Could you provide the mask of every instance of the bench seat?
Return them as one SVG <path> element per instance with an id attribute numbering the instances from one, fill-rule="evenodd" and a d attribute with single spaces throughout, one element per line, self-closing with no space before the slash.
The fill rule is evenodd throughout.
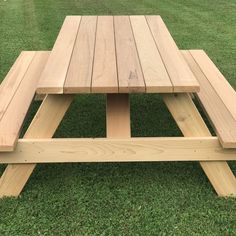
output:
<path id="1" fill-rule="evenodd" d="M 219 138 L 221 143 L 224 148 L 236 148 L 236 93 L 235 91 L 203 50 L 183 50 L 182 53 L 185 59 L 192 70 L 198 81 L 200 85 L 200 92 L 196 93 L 196 94 L 208 116 Z"/>
<path id="2" fill-rule="evenodd" d="M 30 105 L 34 97 L 37 86 L 38 81 L 49 55 L 49 52 L 45 51 L 41 51 L 37 52 L 33 51 L 23 51 L 19 56 L 10 70 L 3 81 L 0 85 L 0 151 L 13 151 L 17 140 L 19 136 L 20 130 Z"/>

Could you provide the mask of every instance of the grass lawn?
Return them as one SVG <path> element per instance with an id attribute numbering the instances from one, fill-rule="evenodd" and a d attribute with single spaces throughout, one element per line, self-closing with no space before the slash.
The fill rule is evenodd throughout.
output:
<path id="1" fill-rule="evenodd" d="M 198 163 L 157 163 L 113 164 L 70 164 L 38 165 L 23 192 L 19 198 L 7 198 L 0 200 L 0 235 L 152 235 L 236 235 L 236 199 L 229 199 L 218 198 L 200 167 Z M 0 81 L 2 80 L 19 53 L 23 50 L 47 50 L 51 49 L 65 16 L 75 14 L 160 14 L 163 18 L 177 43 L 179 47 L 184 49 L 201 48 L 205 50 L 228 79 L 232 86 L 236 89 L 236 0 L 167 0 L 163 1 L 159 0 L 0 0 Z M 74 102 L 56 133 L 55 137 L 105 137 L 105 96 L 101 95 L 92 96 L 78 96 Z M 170 115 L 158 95 L 132 95 L 131 99 L 132 121 L 132 136 L 177 136 L 181 135 Z M 30 112 L 27 123 L 29 122 L 40 103 L 35 101 Z M 230 163 L 232 169 L 236 175 L 236 163 Z M 4 166 L 0 166 L 0 174 L 4 170 Z"/>

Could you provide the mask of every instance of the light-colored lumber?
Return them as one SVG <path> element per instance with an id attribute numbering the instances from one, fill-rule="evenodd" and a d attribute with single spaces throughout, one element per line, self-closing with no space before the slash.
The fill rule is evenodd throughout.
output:
<path id="1" fill-rule="evenodd" d="M 63 24 L 55 43 L 50 56 L 47 64 L 41 76 L 38 86 L 37 93 L 41 93 L 46 94 L 53 93 L 58 94 L 63 93 L 63 88 L 71 57 L 79 26 L 81 18 L 81 16 L 67 16 Z"/>
<path id="2" fill-rule="evenodd" d="M 51 138 L 55 132 L 58 126 L 63 118 L 65 113 L 70 105 L 73 99 L 73 95 L 47 95 L 40 107 L 33 120 L 24 137 L 25 139 L 36 138 Z M 21 192 L 31 174 L 35 167 L 35 164 L 9 164 L 6 168 L 0 180 L 0 197 L 7 196 L 18 196 Z"/>
<path id="3" fill-rule="evenodd" d="M 34 101 L 43 101 L 46 96 L 45 94 L 35 94 Z"/>
<path id="4" fill-rule="evenodd" d="M 185 137 L 195 137 L 212 136 L 201 116 L 192 100 L 190 94 L 181 93 L 179 94 L 163 94 L 163 99 L 169 110 L 176 122 L 178 126 L 182 132 Z"/>
<path id="5" fill-rule="evenodd" d="M 38 84 L 37 93 L 41 94 L 82 93 L 137 93 L 141 92 L 154 93 L 187 92 L 194 92 L 199 91 L 199 85 L 177 47 L 162 19 L 158 16 L 67 16 L 64 22 L 44 71 Z"/>
<path id="6" fill-rule="evenodd" d="M 19 56 L 13 65 L 3 81 L 0 85 L 0 122 L 2 118 L 6 111 L 8 106 L 17 90 L 27 70 L 35 55 L 35 51 L 23 51 Z"/>
<path id="7" fill-rule="evenodd" d="M 20 139 L 15 151 L 10 153 L 0 153 L 0 163 L 57 163 L 80 162 L 128 162 L 171 161 L 215 161 L 236 160 L 236 149 L 223 149 L 217 137 L 206 137 L 194 138 L 176 137 L 174 138 L 138 138 L 118 139 L 98 138 L 94 139 L 90 138 L 84 139 L 81 138 L 77 139 Z"/>
<path id="8" fill-rule="evenodd" d="M 130 16 L 131 23 L 138 52 L 142 69 L 143 71 L 146 86 L 146 90 L 148 93 L 155 92 L 173 92 L 173 87 L 160 55 L 153 38 L 145 18 L 144 16 Z"/>
<path id="9" fill-rule="evenodd" d="M 129 94 L 107 94 L 106 115 L 106 129 L 107 137 L 110 138 L 127 138 L 131 137 L 130 116 L 130 111 Z"/>
<path id="10" fill-rule="evenodd" d="M 72 95 L 47 95 L 36 114 L 24 136 L 24 139 L 33 138 L 51 138 L 55 132 L 60 123 L 63 118 L 65 113 L 73 100 L 74 96 Z"/>
<path id="11" fill-rule="evenodd" d="M 94 62 L 93 71 L 92 81 L 92 85 L 91 89 L 93 93 L 118 93 L 118 82 L 117 75 L 116 56 L 115 44 L 114 33 L 114 24 L 112 16 L 98 16 L 97 28 L 95 48 Z"/>
<path id="12" fill-rule="evenodd" d="M 236 148 L 236 122 L 228 109 L 215 88 L 216 85 L 209 83 L 214 79 L 213 77 L 207 78 L 207 76 L 211 76 L 204 73 L 205 69 L 203 70 L 195 60 L 195 54 L 198 58 L 198 61 L 202 54 L 205 59 L 206 54 L 200 51 L 182 51 L 183 54 L 187 62 L 198 80 L 200 84 L 201 88 L 200 92 L 196 94 L 213 125 L 220 140 L 223 147 L 226 148 Z M 232 100 L 231 102 L 234 102 L 234 97 L 229 91 L 228 95 L 231 96 Z M 221 83 L 227 83 L 224 78 Z M 211 65 L 208 65 L 210 70 L 212 68 Z M 225 90 L 223 84 L 222 86 L 222 90 Z"/>
<path id="13" fill-rule="evenodd" d="M 235 91 L 230 84 L 225 78 L 223 75 L 203 50 L 190 50 L 190 52 L 196 62 L 201 69 L 207 79 L 218 95 L 233 117 L 236 122 L 236 93 Z M 235 134 L 236 136 L 236 131 Z"/>
<path id="14" fill-rule="evenodd" d="M 147 21 L 155 41 L 164 63 L 174 88 L 174 92 L 190 92 L 199 91 L 199 85 L 191 70 L 189 68 L 177 46 L 174 41 L 165 24 L 160 16 L 146 16 Z"/>
<path id="15" fill-rule="evenodd" d="M 139 60 L 133 35 L 131 26 L 129 16 L 115 16 L 114 19 L 115 36 L 116 46 L 117 65 L 118 73 L 118 77 L 119 91 L 120 93 L 145 92 L 145 85 L 143 76 L 142 71 Z"/>
<path id="16" fill-rule="evenodd" d="M 94 55 L 95 39 L 96 30 L 97 22 L 97 16 L 82 16 L 82 17 L 77 37 L 72 55 L 66 79 L 64 86 L 64 93 L 90 93 L 91 88 L 91 84 L 93 64 Z"/>
<path id="17" fill-rule="evenodd" d="M 196 137 L 211 136 L 210 132 L 204 122 L 194 104 L 191 98 L 188 94 L 164 94 L 163 97 L 164 101 L 184 136 L 189 137 Z M 236 196 L 236 179 L 227 163 L 228 162 L 212 161 L 214 162 L 202 161 L 201 160 L 200 164 L 212 185 L 219 196 Z"/>
<path id="18" fill-rule="evenodd" d="M 41 73 L 47 61 L 50 52 L 36 52 L 28 68 L 23 77 L 23 78 L 14 95 L 11 94 L 12 98 L 0 122 L 0 151 L 13 151 L 21 129 L 24 120 L 27 112 L 32 101 L 34 97 L 38 81 Z M 14 85 L 14 77 L 9 78 Z"/>

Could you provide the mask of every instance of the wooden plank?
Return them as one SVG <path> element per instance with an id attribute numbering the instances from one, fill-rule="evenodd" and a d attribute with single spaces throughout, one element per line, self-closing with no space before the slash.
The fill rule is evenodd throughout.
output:
<path id="1" fill-rule="evenodd" d="M 106 117 L 107 137 L 110 138 L 127 138 L 131 137 L 130 116 L 130 111 L 129 94 L 107 94 L 107 98 Z"/>
<path id="2" fill-rule="evenodd" d="M 233 116 L 234 120 L 236 120 L 236 92 L 215 65 L 203 50 L 191 50 L 190 52 L 196 62 L 201 69 L 205 76 L 208 80 L 212 86 L 227 108 L 232 116 Z"/>
<path id="3" fill-rule="evenodd" d="M 230 113 L 222 100 L 216 91 L 212 86 L 206 76 L 201 69 L 194 59 L 196 54 L 198 54 L 198 52 L 190 50 L 192 51 L 182 51 L 183 54 L 186 60 L 199 82 L 201 88 L 200 92 L 196 94 L 203 106 L 212 123 L 221 142 L 224 148 L 236 148 L 236 122 Z"/>
<path id="4" fill-rule="evenodd" d="M 92 84 L 91 91 L 94 93 L 117 93 L 118 91 L 117 69 L 116 64 L 116 55 L 114 35 L 114 25 L 112 16 L 98 16 L 97 28 L 95 48 L 94 63 L 93 69 Z"/>
<path id="5" fill-rule="evenodd" d="M 34 101 L 43 101 L 46 96 L 45 94 L 35 94 Z"/>
<path id="6" fill-rule="evenodd" d="M 50 138 L 52 137 L 65 114 L 73 99 L 73 95 L 47 95 L 40 107 L 33 120 L 24 137 L 24 138 L 28 139 L 33 138 Z M 22 190 L 34 169 L 36 164 L 9 164 L 1 177 L 0 182 L 0 197 L 7 196 L 18 196 Z"/>
<path id="7" fill-rule="evenodd" d="M 160 16 L 146 16 L 147 21 L 157 46 L 162 58 L 171 80 L 174 88 L 174 92 L 195 92 L 199 91 L 199 85 L 196 79 L 186 63 L 178 48 Z"/>
<path id="8" fill-rule="evenodd" d="M 145 85 L 141 67 L 140 64 L 134 39 L 131 26 L 129 16 L 115 16 L 114 19 L 115 36 L 117 61 L 118 77 L 119 91 L 120 93 L 145 92 Z"/>
<path id="9" fill-rule="evenodd" d="M 19 56 L 13 65 L 3 81 L 0 86 L 0 121 L 5 113 L 9 104 L 14 96 L 27 70 L 35 55 L 35 51 L 23 51 Z"/>
<path id="10" fill-rule="evenodd" d="M 76 38 L 81 18 L 81 16 L 67 16 L 63 24 L 55 43 L 50 56 L 47 64 L 41 76 L 38 86 L 37 93 L 47 94 L 52 93 L 63 93 L 63 87 L 68 69 Z"/>
<path id="11" fill-rule="evenodd" d="M 191 98 L 188 94 L 164 94 L 163 98 L 166 104 L 177 124 L 185 137 L 194 137 L 211 136 L 210 132 L 205 124 L 193 102 Z M 219 196 L 236 196 L 236 179 L 227 163 L 228 162 L 215 161 L 211 162 L 207 161 L 201 161 L 200 164 L 212 185 Z"/>
<path id="12" fill-rule="evenodd" d="M 90 138 L 86 139 L 23 139 L 19 140 L 16 150 L 10 153 L 0 153 L 0 163 L 53 163 L 84 162 L 124 162 L 175 161 L 209 161 L 236 160 L 236 149 L 227 150 L 222 148 L 217 137 L 186 138 L 180 137 L 177 138 L 143 138 L 121 139 L 114 139 L 98 138 L 94 139 Z"/>
<path id="13" fill-rule="evenodd" d="M 4 115 L 1 120 L 0 125 L 0 151 L 13 151 L 17 140 L 19 135 L 20 130 L 30 105 L 33 99 L 39 78 L 42 71 L 47 61 L 50 52 L 36 52 L 36 53 L 21 82 L 10 103 Z"/>
<path id="14" fill-rule="evenodd" d="M 82 16 L 79 30 L 72 56 L 67 75 L 64 87 L 64 93 L 90 93 L 91 87 L 92 72 L 94 55 L 95 39 L 97 20 L 97 16 Z"/>
<path id="15" fill-rule="evenodd" d="M 173 87 L 160 55 L 152 36 L 144 16 L 130 16 L 131 23 L 136 43 L 142 69 L 144 76 L 146 86 L 146 90 L 148 93 L 155 92 L 173 92 Z"/>
<path id="16" fill-rule="evenodd" d="M 201 116 L 191 98 L 189 94 L 163 94 L 163 99 L 168 108 L 176 122 L 178 126 L 184 135 L 184 136 L 189 137 L 195 137 L 212 136 Z"/>

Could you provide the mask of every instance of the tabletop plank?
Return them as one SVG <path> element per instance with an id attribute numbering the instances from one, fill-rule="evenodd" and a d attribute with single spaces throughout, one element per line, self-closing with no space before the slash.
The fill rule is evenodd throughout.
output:
<path id="1" fill-rule="evenodd" d="M 114 19 L 115 37 L 116 45 L 117 65 L 118 73 L 119 91 L 120 93 L 141 92 L 145 92 L 145 85 L 143 76 L 142 71 L 139 60 L 133 35 L 129 17 L 127 16 L 115 16 Z"/>
<path id="2" fill-rule="evenodd" d="M 116 64 L 116 55 L 114 35 L 114 27 L 113 16 L 98 16 L 97 28 L 95 48 L 94 63 L 92 80 L 92 84 L 91 91 L 94 93 L 117 93 L 118 91 L 117 69 Z"/>
<path id="3" fill-rule="evenodd" d="M 185 61 L 167 28 L 165 24 L 160 16 L 146 16 L 147 21 L 157 46 L 160 53 L 169 75 L 172 82 L 174 88 L 174 92 L 191 92 L 195 91 L 195 92 L 199 91 L 199 84 L 188 66 Z"/>
<path id="4" fill-rule="evenodd" d="M 53 48 L 48 61 L 42 74 L 38 85 L 37 92 L 40 93 L 63 93 L 63 87 L 68 69 L 72 53 L 78 30 L 80 24 L 81 16 L 67 16 L 60 31 Z"/>
<path id="5" fill-rule="evenodd" d="M 149 29 L 148 25 L 144 16 L 130 16 L 131 23 L 134 35 L 141 64 L 145 80 L 146 86 L 146 91 L 151 93 L 152 92 L 173 92 L 173 87 L 169 77 L 157 48 L 154 40 Z"/>
<path id="6" fill-rule="evenodd" d="M 97 20 L 97 16 L 82 16 L 80 26 L 74 48 L 66 79 L 64 87 L 64 93 L 90 93 L 92 74 L 93 63 L 94 55 L 95 39 Z"/>

